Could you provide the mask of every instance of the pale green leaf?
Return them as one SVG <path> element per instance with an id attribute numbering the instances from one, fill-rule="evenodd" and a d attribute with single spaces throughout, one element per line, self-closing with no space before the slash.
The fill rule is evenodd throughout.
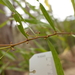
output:
<path id="1" fill-rule="evenodd" d="M 16 3 L 21 7 L 23 11 L 31 17 L 35 19 L 37 19 L 32 15 L 24 8 L 22 6 L 19 1 L 18 3 L 18 1 L 19 0 L 15 0 Z"/>
<path id="2" fill-rule="evenodd" d="M 12 60 L 15 61 L 15 59 L 11 53 L 6 52 L 2 51 L 2 54 Z"/>
<path id="3" fill-rule="evenodd" d="M 0 4 L 6 5 L 5 4 L 2 0 L 0 0 Z"/>
<path id="4" fill-rule="evenodd" d="M 52 53 L 55 65 L 57 73 L 57 75 L 64 75 L 64 74 L 61 64 L 60 60 L 54 47 L 50 41 L 49 40 L 48 38 L 47 41 L 47 42 L 50 49 Z"/>
<path id="5" fill-rule="evenodd" d="M 75 15 L 75 0 L 71 0 L 74 11 L 74 17 Z"/>
<path id="6" fill-rule="evenodd" d="M 72 35 L 74 38 L 75 36 L 74 34 L 73 34 Z"/>
<path id="7" fill-rule="evenodd" d="M 28 38 L 28 37 L 24 30 L 22 25 L 18 25 L 17 24 L 18 28 L 23 35 L 27 38 Z"/>
<path id="8" fill-rule="evenodd" d="M 11 19 L 10 19 L 6 21 L 1 24 L 0 23 L 0 28 L 6 25 Z"/>
<path id="9" fill-rule="evenodd" d="M 28 38 L 26 33 L 25 32 L 21 22 L 21 18 L 18 14 L 14 14 L 13 16 L 17 23 L 18 21 L 19 25 L 18 26 L 17 24 L 18 28 L 23 35 L 27 38 Z"/>
<path id="10" fill-rule="evenodd" d="M 15 8 L 13 6 L 10 2 L 9 0 L 2 0 L 9 9 L 13 12 L 15 12 Z"/>
<path id="11" fill-rule="evenodd" d="M 8 69 L 6 70 L 10 70 L 21 71 L 25 71 L 21 68 L 19 68 L 11 66 L 6 68 Z"/>
<path id="12" fill-rule="evenodd" d="M 44 16 L 51 26 L 54 30 L 56 30 L 54 26 L 54 23 L 51 17 L 46 10 L 42 4 L 40 2 L 40 8 Z"/>

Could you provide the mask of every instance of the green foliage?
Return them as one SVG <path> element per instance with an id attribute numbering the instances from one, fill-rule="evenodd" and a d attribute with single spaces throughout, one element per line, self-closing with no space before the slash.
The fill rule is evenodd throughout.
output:
<path id="1" fill-rule="evenodd" d="M 58 57 L 57 53 L 54 47 L 49 40 L 49 38 L 47 41 L 50 49 L 52 53 L 54 60 L 56 68 L 57 74 L 58 75 L 64 75 L 64 73 L 61 65 L 60 60 Z"/>
<path id="2" fill-rule="evenodd" d="M 68 32 L 75 31 L 74 26 L 75 22 L 74 24 L 75 21 L 68 21 L 67 19 L 63 22 L 58 22 L 57 20 L 57 22 L 59 25 L 59 26 L 57 25 L 56 27 L 56 22 L 51 15 L 49 15 L 49 14 L 45 8 L 41 3 L 38 4 L 40 4 L 39 8 L 40 7 L 42 14 L 42 16 L 39 10 L 35 9 L 35 6 L 30 5 L 29 3 L 25 2 L 29 8 L 29 9 L 34 11 L 35 13 L 36 11 L 38 16 L 34 16 L 23 7 L 22 6 L 18 0 L 14 0 L 15 3 L 23 10 L 25 14 L 29 16 L 29 18 L 27 19 L 23 18 L 21 14 L 18 12 L 16 10 L 12 4 L 11 4 L 10 0 L 1 0 L 0 3 L 6 6 L 10 9 L 10 11 L 14 13 L 12 17 L 14 19 L 10 19 L 6 21 L 0 25 L 0 28 L 4 26 L 11 20 L 17 21 L 15 22 L 18 24 L 17 27 L 22 34 L 27 38 L 25 39 L 41 36 L 46 36 L 54 33 L 52 32 L 57 30 L 56 29 L 60 30 L 59 32 L 63 30 Z M 11 70 L 22 71 L 26 71 L 24 70 L 28 71 L 29 67 L 29 60 L 35 53 L 44 52 L 51 50 L 54 60 L 56 68 L 57 74 L 58 75 L 64 75 L 60 61 L 58 57 L 58 56 L 57 52 L 60 53 L 59 51 L 61 47 L 63 50 L 63 51 L 61 51 L 62 53 L 64 50 L 65 48 L 69 46 L 68 43 L 66 43 L 67 40 L 71 40 L 71 41 L 73 40 L 74 42 L 74 38 L 71 36 L 72 37 L 64 36 L 65 37 L 59 36 L 52 36 L 54 37 L 50 37 L 47 41 L 48 42 L 46 43 L 46 41 L 43 41 L 46 39 L 39 39 L 39 41 L 35 40 L 37 41 L 33 41 L 34 43 L 37 47 L 32 47 L 31 43 L 30 45 L 31 45 L 30 49 L 29 47 L 28 50 L 21 48 L 16 48 L 18 47 L 14 48 L 17 50 L 13 52 L 9 52 L 9 50 L 6 51 L 8 52 L 4 52 L 2 49 L 5 47 L 1 48 L 0 49 L 3 51 L 0 51 L 0 55 L 3 55 L 2 57 L 5 58 L 5 57 L 3 57 L 4 55 L 5 56 L 9 59 L 9 62 L 5 64 L 1 61 L 0 60 L 0 65 L 2 65 L 0 69 L 0 73 L 5 70 Z M 15 65 L 11 66 L 7 66 L 13 61 L 15 61 L 19 58 L 16 56 L 15 57 L 15 53 L 21 54 L 20 55 L 20 56 L 23 60 L 17 65 L 21 68 L 15 67 Z M 22 22 L 27 23 L 30 25 L 27 28 L 29 31 L 30 29 L 31 34 L 28 35 L 26 32 L 26 28 L 24 30 L 22 23 Z M 44 21 L 46 19 L 48 22 L 49 23 L 43 22 L 40 20 L 44 18 L 42 17 L 45 17 Z M 72 0 L 73 7 L 75 7 L 74 4 L 75 4 L 74 1 L 75 0 Z M 35 32 L 40 32 L 40 34 L 38 34 Z M 73 35 L 74 36 L 75 38 L 75 35 Z M 71 44 L 73 43 L 72 41 Z M 47 46 L 47 43 L 49 43 L 48 44 Z M 57 49 L 58 51 L 56 52 Z M 62 23 L 62 27 L 61 25 Z M 52 41 L 52 45 L 51 43 Z M 47 47 L 44 47 L 45 46 Z M 55 49 L 56 47 L 56 50 Z"/>
<path id="3" fill-rule="evenodd" d="M 40 2 L 40 7 L 43 14 L 46 19 L 54 30 L 56 30 L 54 26 L 54 23 L 52 19 L 49 15 L 46 10 Z"/>
<path id="4" fill-rule="evenodd" d="M 73 6 L 74 12 L 74 17 L 75 15 L 75 0 L 71 0 Z"/>
<path id="5" fill-rule="evenodd" d="M 27 38 L 27 37 L 26 33 L 25 33 L 21 22 L 23 18 L 21 16 L 15 9 L 12 4 L 11 4 L 9 0 L 2 0 L 10 10 L 14 13 L 13 18 L 14 16 L 15 21 L 19 23 L 18 27 L 21 33 Z"/>
<path id="6" fill-rule="evenodd" d="M 14 14 L 13 16 L 17 23 L 19 23 L 18 28 L 23 35 L 27 38 L 28 38 L 26 33 L 25 32 L 21 22 L 21 19 L 18 14 Z"/>
<path id="7" fill-rule="evenodd" d="M 9 53 L 7 52 L 2 51 L 2 54 L 7 57 L 13 61 L 15 61 L 15 57 L 16 59 L 15 55 L 10 52 Z M 9 50 L 8 49 L 8 51 L 9 51 Z"/>
<path id="8" fill-rule="evenodd" d="M 22 9 L 22 10 L 32 18 L 37 19 L 28 12 L 27 11 L 25 8 L 23 8 L 21 4 L 19 4 L 21 3 L 17 1 L 19 0 L 15 0 L 15 1 Z"/>
<path id="9" fill-rule="evenodd" d="M 5 4 L 2 0 L 0 0 L 0 4 L 6 5 Z"/>
<path id="10" fill-rule="evenodd" d="M 10 0 L 2 0 L 3 3 L 4 1 L 4 3 L 12 12 L 16 12 L 13 6 L 9 1 Z"/>
<path id="11" fill-rule="evenodd" d="M 21 71 L 26 71 L 24 70 L 28 71 L 29 69 L 29 60 L 31 57 L 32 56 L 35 54 L 35 51 L 32 50 L 28 51 L 24 49 L 18 48 L 16 46 L 16 51 L 17 49 L 16 53 L 18 53 L 22 56 L 20 57 L 23 57 L 23 61 L 22 59 L 20 64 L 19 62 L 19 67 L 23 70 Z"/>
<path id="12" fill-rule="evenodd" d="M 0 28 L 1 28 L 7 24 L 10 20 L 13 20 L 11 19 L 10 19 L 6 21 L 1 24 L 0 23 Z"/>

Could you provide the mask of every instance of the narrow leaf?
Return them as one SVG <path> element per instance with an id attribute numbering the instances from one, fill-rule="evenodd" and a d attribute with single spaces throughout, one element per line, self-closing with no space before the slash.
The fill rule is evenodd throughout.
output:
<path id="1" fill-rule="evenodd" d="M 21 71 L 25 71 L 21 68 L 13 67 L 14 66 L 10 66 L 6 68 L 8 69 L 6 70 L 10 70 Z"/>
<path id="2" fill-rule="evenodd" d="M 35 51 L 43 52 L 47 52 L 47 50 L 38 48 L 36 48 Z"/>
<path id="3" fill-rule="evenodd" d="M 14 61 L 16 59 L 12 56 L 13 55 L 7 52 L 2 51 L 2 54 L 9 58 L 10 59 Z"/>
<path id="4" fill-rule="evenodd" d="M 18 28 L 23 35 L 27 38 L 28 38 L 27 35 L 24 30 L 22 26 L 23 25 L 18 25 Z"/>
<path id="5" fill-rule="evenodd" d="M 9 64 L 9 62 L 5 64 L 3 64 L 0 68 L 0 73 L 1 75 L 2 71 L 4 71 Z"/>
<path id="6" fill-rule="evenodd" d="M 15 0 L 16 3 L 21 7 L 23 11 L 31 17 L 35 19 L 37 19 L 32 15 L 24 8 L 22 6 L 19 1 L 18 3 L 18 1 L 19 0 Z"/>
<path id="7" fill-rule="evenodd" d="M 54 26 L 54 23 L 51 17 L 51 15 L 50 17 L 48 13 L 42 4 L 40 2 L 40 8 L 44 16 L 51 26 L 54 30 L 56 30 Z"/>
<path id="8" fill-rule="evenodd" d="M 1 24 L 0 23 L 0 28 L 4 26 L 11 20 L 13 19 L 10 19 L 6 21 Z"/>
<path id="9" fill-rule="evenodd" d="M 17 14 L 13 14 L 13 16 L 16 21 L 17 22 L 21 23 L 20 16 Z"/>
<path id="10" fill-rule="evenodd" d="M 75 15 L 75 0 L 71 0 L 74 11 L 74 17 Z"/>
<path id="11" fill-rule="evenodd" d="M 51 28 L 51 26 L 47 23 L 41 22 L 40 20 L 32 19 L 23 19 L 24 22 L 27 22 L 31 24 L 36 24 L 36 27 L 38 24 L 39 28 L 41 26 Z"/>
<path id="12" fill-rule="evenodd" d="M 0 4 L 6 5 L 5 4 L 2 0 L 0 0 Z"/>
<path id="13" fill-rule="evenodd" d="M 16 14 L 19 15 L 20 18 L 23 19 L 21 15 L 16 11 L 14 7 L 10 2 L 9 0 L 2 0 L 9 9 Z"/>
<path id="14" fill-rule="evenodd" d="M 24 29 L 22 25 L 20 16 L 18 14 L 14 14 L 13 16 L 17 23 L 18 21 L 19 25 L 18 26 L 17 24 L 18 28 L 23 35 L 27 38 L 28 38 L 26 33 L 25 33 Z"/>
<path id="15" fill-rule="evenodd" d="M 74 34 L 73 34 L 72 35 L 74 38 L 75 36 Z"/>
<path id="16" fill-rule="evenodd" d="M 0 58 L 1 60 L 6 54 L 7 53 L 11 50 L 9 48 L 7 51 L 3 53 L 3 54 Z"/>
<path id="17" fill-rule="evenodd" d="M 75 10 L 75 0 L 71 0 L 73 6 L 74 12 Z"/>
<path id="18" fill-rule="evenodd" d="M 15 9 L 12 4 L 11 4 L 9 0 L 2 0 L 9 9 L 13 12 L 15 11 Z"/>
<path id="19" fill-rule="evenodd" d="M 64 73 L 61 65 L 60 60 L 58 57 L 57 53 L 54 47 L 49 40 L 48 38 L 47 41 L 47 42 L 50 49 L 52 53 L 55 65 L 57 73 L 57 75 L 64 75 Z"/>
<path id="20" fill-rule="evenodd" d="M 17 21 L 15 22 L 19 22 L 20 25 L 18 27 L 22 34 L 27 38 L 27 36 L 24 30 L 21 22 L 22 18 L 20 14 L 18 13 L 10 2 L 9 0 L 2 0 L 11 11 L 15 13 L 14 15 L 13 15 L 15 20 Z"/>

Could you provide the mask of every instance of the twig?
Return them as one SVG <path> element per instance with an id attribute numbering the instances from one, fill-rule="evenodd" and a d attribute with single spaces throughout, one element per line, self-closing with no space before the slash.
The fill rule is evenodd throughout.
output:
<path id="1" fill-rule="evenodd" d="M 4 47 L 4 50 L 7 45 L 8 47 L 6 48 L 10 48 L 13 47 L 17 45 L 19 45 L 26 42 L 36 39 L 41 38 L 47 38 L 51 36 L 58 35 L 63 35 L 64 34 L 73 35 L 71 34 L 75 35 L 75 33 L 69 32 L 55 32 L 55 33 L 45 36 L 38 36 L 33 38 L 27 39 L 21 42 L 13 44 L 0 44 L 0 47 Z"/>

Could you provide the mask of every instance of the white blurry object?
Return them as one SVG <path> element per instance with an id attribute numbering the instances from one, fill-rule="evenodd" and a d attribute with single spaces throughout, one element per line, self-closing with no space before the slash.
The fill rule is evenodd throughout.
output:
<path id="1" fill-rule="evenodd" d="M 36 54 L 31 57 L 29 61 L 30 66 L 29 67 L 30 75 L 57 75 L 55 66 L 54 62 L 51 51 L 47 52 Z"/>

